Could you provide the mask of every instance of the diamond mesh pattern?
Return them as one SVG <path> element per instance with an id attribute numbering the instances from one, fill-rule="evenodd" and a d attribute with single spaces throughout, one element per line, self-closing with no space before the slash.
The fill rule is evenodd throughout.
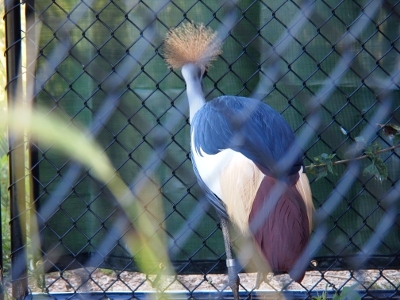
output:
<path id="1" fill-rule="evenodd" d="M 23 4 L 28 16 L 25 37 L 29 52 L 26 69 L 28 83 L 34 84 L 34 109 L 45 107 L 47 116 L 61 118 L 67 128 L 77 129 L 98 143 L 140 206 L 123 209 L 109 187 L 114 178 L 105 183 L 96 179 L 91 168 L 82 166 L 41 137 L 32 143 L 30 171 L 32 175 L 33 203 L 29 210 L 38 218 L 41 247 L 30 245 L 37 253 L 36 261 L 45 278 L 42 284 L 30 282 L 48 292 L 56 291 L 63 284 L 67 292 L 99 291 L 105 293 L 116 291 L 141 292 L 162 281 L 161 291 L 180 288 L 191 295 L 198 290 L 223 290 L 227 284 L 219 284 L 215 274 L 224 272 L 224 250 L 218 217 L 204 200 L 191 168 L 189 149 L 188 106 L 186 102 L 184 84 L 179 72 L 168 70 L 163 60 L 162 40 L 168 30 L 187 20 L 200 22 L 219 30 L 224 37 L 223 53 L 203 80 L 207 99 L 224 94 L 258 97 L 279 111 L 290 124 L 304 145 L 304 161 L 307 166 L 321 153 L 335 153 L 338 160 L 345 159 L 361 134 L 387 148 L 393 144 L 375 125 L 399 122 L 399 68 L 400 46 L 398 29 L 400 9 L 399 1 L 324 0 L 312 1 L 194 1 L 131 1 L 113 0 L 39 1 L 27 0 Z M 393 269 L 399 269 L 400 231 L 398 196 L 400 170 L 398 149 L 381 155 L 390 174 L 383 183 L 362 172 L 369 159 L 358 164 L 339 165 L 337 176 L 331 175 L 319 180 L 309 176 L 318 218 L 310 249 L 314 261 L 309 267 L 310 282 L 303 284 L 270 281 L 265 288 L 274 292 L 295 288 L 302 291 L 305 299 L 328 285 L 335 291 L 356 283 L 365 297 L 377 297 L 374 291 L 378 289 L 391 290 L 385 297 L 394 297 L 399 292 L 398 279 L 393 279 Z M 151 226 L 145 243 L 156 248 L 158 238 L 164 242 L 177 274 L 163 279 L 158 275 L 165 266 L 146 257 L 148 247 L 130 242 L 137 233 L 136 227 Z M 248 296 L 253 292 L 253 285 L 242 280 L 241 290 Z M 234 243 L 239 254 L 244 240 L 238 235 Z M 146 274 L 134 273 L 144 261 Z M 358 271 L 360 267 L 377 271 Z"/>

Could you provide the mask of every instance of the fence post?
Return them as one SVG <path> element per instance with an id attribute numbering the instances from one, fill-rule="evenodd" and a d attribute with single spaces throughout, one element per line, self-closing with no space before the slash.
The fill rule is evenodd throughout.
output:
<path id="1" fill-rule="evenodd" d="M 10 185 L 9 189 L 10 197 L 11 217 L 10 221 L 11 231 L 11 268 L 12 296 L 16 299 L 24 299 L 28 292 L 27 271 L 26 248 L 26 220 L 25 215 L 26 211 L 25 206 L 25 151 L 24 134 L 16 134 L 13 132 L 9 132 L 9 175 Z M 21 31 L 20 0 L 7 0 L 4 2 L 5 6 L 6 46 L 7 72 L 7 94 L 9 111 L 15 108 L 19 102 L 24 100 L 17 96 L 23 94 L 18 92 L 21 75 Z"/>

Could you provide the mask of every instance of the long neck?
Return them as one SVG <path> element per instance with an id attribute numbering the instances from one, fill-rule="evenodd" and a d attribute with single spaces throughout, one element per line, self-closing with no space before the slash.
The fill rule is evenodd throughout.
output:
<path id="1" fill-rule="evenodd" d="M 198 68 L 193 65 L 185 65 L 182 70 L 182 73 L 186 83 L 186 91 L 188 99 L 189 104 L 190 118 L 190 123 L 192 120 L 197 111 L 205 104 L 205 100 L 201 84 L 201 76 L 198 75 Z"/>
<path id="2" fill-rule="evenodd" d="M 196 112 L 205 104 L 205 100 L 201 85 L 201 81 L 199 80 L 190 80 L 186 81 L 187 88 L 186 89 L 189 105 L 190 117 L 190 122 L 192 122 L 192 120 Z"/>

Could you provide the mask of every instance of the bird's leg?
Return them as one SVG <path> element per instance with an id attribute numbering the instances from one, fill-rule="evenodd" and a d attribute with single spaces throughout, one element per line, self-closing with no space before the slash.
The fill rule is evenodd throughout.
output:
<path id="1" fill-rule="evenodd" d="M 223 233 L 225 247 L 226 253 L 226 263 L 228 271 L 228 275 L 229 285 L 231 287 L 233 295 L 235 300 L 239 300 L 239 285 L 240 281 L 237 273 L 236 264 L 235 260 L 233 258 L 229 232 L 228 225 L 228 221 L 227 219 L 222 217 L 221 220 L 222 233 Z"/>

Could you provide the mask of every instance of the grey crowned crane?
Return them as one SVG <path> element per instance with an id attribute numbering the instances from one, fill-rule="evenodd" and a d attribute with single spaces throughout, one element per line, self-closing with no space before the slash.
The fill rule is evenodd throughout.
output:
<path id="1" fill-rule="evenodd" d="M 165 40 L 164 50 L 166 63 L 173 69 L 180 69 L 186 84 L 186 90 L 189 103 L 191 131 L 191 154 L 194 171 L 201 187 L 221 218 L 222 231 L 224 236 L 230 285 L 237 300 L 239 280 L 234 267 L 227 224 L 228 219 L 245 234 L 252 236 L 255 247 L 264 261 L 274 273 L 289 273 L 293 280 L 300 282 L 305 274 L 304 268 L 299 270 L 296 263 L 308 244 L 311 228 L 311 219 L 313 208 L 311 193 L 308 179 L 304 172 L 301 154 L 296 143 L 295 135 L 283 117 L 269 106 L 256 99 L 233 96 L 221 96 L 206 102 L 202 89 L 202 79 L 208 66 L 221 52 L 221 43 L 212 30 L 204 26 L 187 23 L 170 31 Z M 280 166 L 282 161 L 286 163 L 286 167 Z M 286 156 L 290 152 L 295 154 Z"/>

